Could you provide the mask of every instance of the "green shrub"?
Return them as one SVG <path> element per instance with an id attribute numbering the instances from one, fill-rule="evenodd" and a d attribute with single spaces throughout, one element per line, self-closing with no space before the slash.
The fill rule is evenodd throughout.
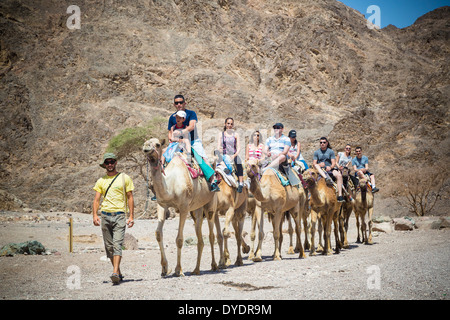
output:
<path id="1" fill-rule="evenodd" d="M 106 152 L 112 152 L 116 154 L 119 159 L 124 158 L 128 158 L 134 154 L 141 151 L 142 146 L 147 139 L 155 137 L 161 140 L 167 136 L 167 118 L 155 117 L 144 127 L 134 127 L 126 128 L 110 139 Z"/>

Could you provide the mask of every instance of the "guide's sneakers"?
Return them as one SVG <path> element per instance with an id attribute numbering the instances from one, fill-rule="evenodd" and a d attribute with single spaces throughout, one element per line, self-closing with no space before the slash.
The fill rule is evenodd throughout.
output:
<path id="1" fill-rule="evenodd" d="M 379 191 L 379 189 L 375 187 L 375 188 L 372 189 L 372 193 L 375 193 Z"/>
<path id="2" fill-rule="evenodd" d="M 338 202 L 345 202 L 345 200 L 343 196 L 338 196 L 337 199 Z"/>
<path id="3" fill-rule="evenodd" d="M 237 189 L 238 194 L 239 193 L 242 193 L 243 189 L 243 185 L 240 184 Z"/>

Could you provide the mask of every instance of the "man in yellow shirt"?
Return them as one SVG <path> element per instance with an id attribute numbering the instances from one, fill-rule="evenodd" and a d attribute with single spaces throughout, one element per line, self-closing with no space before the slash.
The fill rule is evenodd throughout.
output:
<path id="1" fill-rule="evenodd" d="M 117 157 L 112 153 L 106 153 L 103 157 L 103 162 L 99 165 L 107 170 L 106 175 L 99 179 L 93 188 L 96 192 L 93 204 L 93 223 L 97 226 L 101 225 L 107 257 L 110 259 L 113 265 L 113 273 L 110 278 L 114 284 L 118 284 L 123 277 L 120 271 L 120 264 L 122 256 L 122 247 L 124 239 L 126 224 L 131 228 L 134 224 L 134 205 L 133 194 L 134 186 L 130 176 L 116 171 Z M 98 214 L 100 203 L 102 195 L 104 198 L 101 207 L 101 220 Z M 127 206 L 129 210 L 129 216 L 126 220 Z"/>

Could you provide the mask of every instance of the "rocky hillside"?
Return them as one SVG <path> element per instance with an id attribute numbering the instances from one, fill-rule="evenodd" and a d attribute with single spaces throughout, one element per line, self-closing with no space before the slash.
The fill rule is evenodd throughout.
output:
<path id="1" fill-rule="evenodd" d="M 71 2 L 51 0 L 35 1 L 5 0 L 0 3 L 0 138 L 0 192 L 4 210 L 18 207 L 89 212 L 93 196 L 92 186 L 103 171 L 98 164 L 110 139 L 124 128 L 144 125 L 155 116 L 167 117 L 173 110 L 172 101 L 174 94 L 181 93 L 187 97 L 189 108 L 196 110 L 200 118 L 204 143 L 210 150 L 215 144 L 211 134 L 221 128 L 226 117 L 233 117 L 239 129 L 248 134 L 256 128 L 268 130 L 274 122 L 283 122 L 286 130 L 297 129 L 303 146 L 303 154 L 310 163 L 321 136 L 328 136 L 335 150 L 341 150 L 346 143 L 363 146 L 363 152 L 370 157 L 372 170 L 377 173 L 380 198 L 390 197 L 404 177 L 417 171 L 438 168 L 448 177 L 447 161 L 449 154 L 449 26 L 450 7 L 440 8 L 419 18 L 414 25 L 404 29 L 389 26 L 381 30 L 370 29 L 360 13 L 334 0 L 265 1 L 261 0 L 200 0 L 196 1 L 162 0 L 145 1 L 79 0 L 81 29 L 69 29 L 66 23 L 71 14 L 66 12 Z M 137 206 L 142 209 L 146 196 L 144 180 L 134 171 Z"/>

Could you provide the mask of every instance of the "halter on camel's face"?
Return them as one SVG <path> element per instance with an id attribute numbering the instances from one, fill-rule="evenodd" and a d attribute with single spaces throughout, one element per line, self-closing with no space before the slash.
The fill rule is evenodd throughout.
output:
<path id="1" fill-rule="evenodd" d="M 260 174 L 260 167 L 257 160 L 251 159 L 247 162 L 248 169 L 247 174 L 250 177 L 257 177 L 259 181 L 261 175 Z"/>
<path id="2" fill-rule="evenodd" d="M 320 176 L 316 170 L 312 169 L 307 169 L 303 174 L 303 179 L 306 183 L 308 188 L 309 187 L 313 187 L 317 182 Z"/>

